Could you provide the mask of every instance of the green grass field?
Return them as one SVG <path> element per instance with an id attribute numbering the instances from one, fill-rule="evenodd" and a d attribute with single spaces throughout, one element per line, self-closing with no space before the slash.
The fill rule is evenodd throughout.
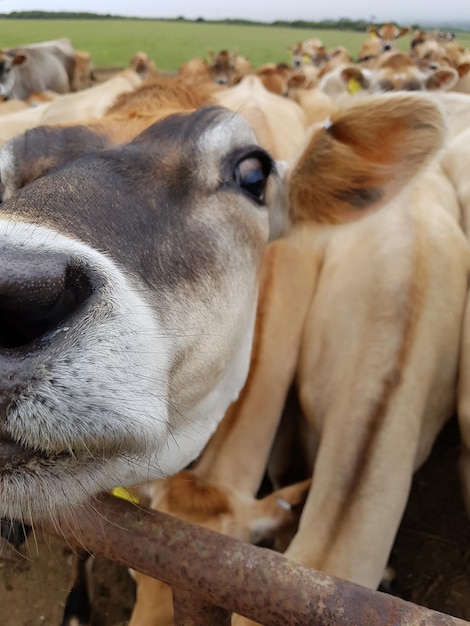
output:
<path id="1" fill-rule="evenodd" d="M 134 20 L 0 20 L 0 47 L 5 48 L 65 36 L 70 37 L 76 49 L 88 50 L 92 55 L 95 67 L 108 66 L 127 66 L 135 51 L 143 50 L 153 59 L 161 70 L 175 70 L 184 62 L 195 56 L 206 57 L 209 50 L 218 51 L 222 49 L 236 50 L 250 58 L 254 66 L 267 62 L 289 61 L 288 46 L 298 41 L 316 36 L 322 40 L 327 48 L 343 44 L 355 58 L 366 33 L 331 30 L 310 30 L 264 26 L 238 26 L 221 24 Z M 470 34 L 459 36 L 459 41 L 466 47 L 470 47 Z M 400 47 L 406 51 L 409 47 L 409 36 L 399 40 Z"/>

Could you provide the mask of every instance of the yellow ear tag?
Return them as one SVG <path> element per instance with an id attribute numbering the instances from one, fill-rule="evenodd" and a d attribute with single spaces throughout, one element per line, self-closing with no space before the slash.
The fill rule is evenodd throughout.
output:
<path id="1" fill-rule="evenodd" d="M 374 39 L 378 37 L 377 33 L 373 32 L 370 32 L 370 37 Z"/>
<path id="2" fill-rule="evenodd" d="M 139 502 L 138 498 L 130 493 L 126 488 L 122 487 L 116 487 L 112 490 L 112 494 L 116 497 L 129 501 L 132 503 L 137 503 Z"/>
<path id="3" fill-rule="evenodd" d="M 312 60 L 310 56 L 306 54 L 303 54 L 302 56 L 302 60 L 305 62 L 311 62 L 311 60 Z"/>
<path id="4" fill-rule="evenodd" d="M 348 93 L 353 94 L 354 94 L 362 90 L 362 87 L 359 81 L 355 78 L 350 78 L 348 82 Z"/>

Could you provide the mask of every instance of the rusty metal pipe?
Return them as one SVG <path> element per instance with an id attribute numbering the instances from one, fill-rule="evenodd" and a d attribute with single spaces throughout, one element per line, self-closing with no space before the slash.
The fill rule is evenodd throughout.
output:
<path id="1" fill-rule="evenodd" d="M 175 588 L 173 589 L 174 615 L 175 626 L 230 626 L 231 622 L 231 611 L 229 610 L 214 606 L 197 597 L 192 593 Z"/>
<path id="2" fill-rule="evenodd" d="M 53 522 L 43 524 L 44 529 L 55 534 L 62 533 L 69 542 L 84 546 L 92 552 L 166 582 L 182 597 L 182 604 L 175 610 L 180 612 L 180 623 L 202 625 L 201 616 L 209 604 L 219 608 L 208 612 L 205 626 L 225 624 L 227 611 L 236 612 L 268 626 L 285 626 L 290 623 L 311 626 L 404 625 L 411 626 L 470 626 L 469 622 L 427 609 L 400 599 L 347 582 L 304 567 L 275 552 L 253 546 L 184 522 L 174 517 L 143 508 L 107 494 L 102 494 L 94 502 L 93 509 L 83 507 L 74 509 Z M 194 621 L 183 621 L 190 611 L 188 596 L 197 595 Z"/>

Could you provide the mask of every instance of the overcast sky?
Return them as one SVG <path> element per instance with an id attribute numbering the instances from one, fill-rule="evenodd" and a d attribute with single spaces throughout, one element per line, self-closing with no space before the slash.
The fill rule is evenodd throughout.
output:
<path id="1" fill-rule="evenodd" d="M 224 0 L 167 0 L 163 2 L 154 0 L 58 0 L 0 0 L 0 12 L 5 13 L 16 11 L 36 9 L 51 11 L 85 11 L 143 17 L 176 17 L 181 16 L 191 19 L 202 17 L 207 20 L 239 17 L 259 21 L 271 22 L 278 19 L 294 20 L 301 19 L 316 21 L 328 18 L 337 19 L 343 17 L 379 22 L 394 21 L 402 24 L 437 21 L 442 24 L 470 20 L 470 10 L 466 0 L 445 0 L 441 2 L 426 0 L 395 0 L 385 3 L 379 0 L 328 0 L 324 2 L 316 2 L 312 0 L 279 1 L 271 0 L 237 0 L 231 3 Z"/>

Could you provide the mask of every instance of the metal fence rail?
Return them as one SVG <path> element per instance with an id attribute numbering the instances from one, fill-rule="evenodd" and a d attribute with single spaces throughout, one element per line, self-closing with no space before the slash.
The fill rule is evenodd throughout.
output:
<path id="1" fill-rule="evenodd" d="M 469 622 L 427 609 L 383 593 L 373 591 L 301 566 L 270 550 L 255 547 L 187 523 L 168 515 L 146 509 L 104 493 L 96 500 L 93 510 L 83 507 L 74 509 L 53 523 L 44 524 L 45 531 L 63 534 L 68 541 L 85 547 L 90 551 L 159 579 L 171 585 L 175 593 L 175 626 L 222 626 L 230 624 L 230 614 L 235 612 L 268 626 L 374 626 L 378 625 L 427 626 L 470 626 Z"/>

